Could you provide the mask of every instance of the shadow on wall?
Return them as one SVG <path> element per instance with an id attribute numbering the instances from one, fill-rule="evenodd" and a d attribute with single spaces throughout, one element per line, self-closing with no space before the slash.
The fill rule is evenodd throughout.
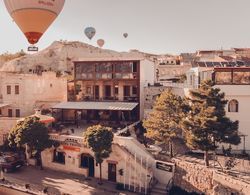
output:
<path id="1" fill-rule="evenodd" d="M 177 194 L 179 195 L 180 192 L 181 195 L 184 194 L 201 194 L 205 193 L 203 192 L 195 186 L 196 185 L 191 183 L 195 183 L 195 181 L 199 182 L 200 181 L 196 178 L 200 177 L 194 173 L 189 173 L 184 169 L 177 165 L 176 164 L 174 179 L 174 186 L 171 190 L 172 194 Z M 187 168 L 190 170 L 190 167 Z M 201 177 L 203 176 L 201 175 L 200 175 Z M 179 193 L 177 193 L 178 191 Z"/>

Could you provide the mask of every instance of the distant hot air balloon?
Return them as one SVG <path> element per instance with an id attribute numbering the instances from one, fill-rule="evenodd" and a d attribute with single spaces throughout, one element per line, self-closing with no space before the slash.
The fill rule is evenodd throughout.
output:
<path id="1" fill-rule="evenodd" d="M 89 27 L 85 28 L 85 32 L 84 30 L 86 37 L 87 35 L 88 39 L 90 39 L 90 40 L 94 37 L 96 33 L 96 29 L 92 27 Z"/>
<path id="2" fill-rule="evenodd" d="M 63 8 L 65 1 L 66 0 L 4 0 L 5 5 L 9 13 L 15 22 L 19 27 L 26 37 L 29 43 L 33 45 L 34 44 L 36 44 L 45 32 L 57 17 Z"/>
<path id="3" fill-rule="evenodd" d="M 125 39 L 126 38 L 128 37 L 128 33 L 124 33 L 123 35 Z"/>
<path id="4" fill-rule="evenodd" d="M 106 42 L 102 39 L 98 39 L 97 42 L 98 46 L 102 48 L 105 43 Z"/>

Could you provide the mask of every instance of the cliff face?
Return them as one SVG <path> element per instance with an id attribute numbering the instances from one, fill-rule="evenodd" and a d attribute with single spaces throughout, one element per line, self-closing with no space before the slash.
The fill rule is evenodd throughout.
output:
<path id="1" fill-rule="evenodd" d="M 84 43 L 78 42 L 55 41 L 47 48 L 34 54 L 29 54 L 24 56 L 4 63 L 0 67 L 0 71 L 17 72 L 24 73 L 28 73 L 36 71 L 44 70 L 44 71 L 48 70 L 64 72 L 66 71 L 71 72 L 73 68 L 73 61 L 79 59 L 79 58 L 84 59 L 109 58 L 117 58 L 115 59 L 124 58 L 143 58 L 146 56 L 142 53 L 136 52 L 118 52 L 110 50 L 98 48 Z"/>

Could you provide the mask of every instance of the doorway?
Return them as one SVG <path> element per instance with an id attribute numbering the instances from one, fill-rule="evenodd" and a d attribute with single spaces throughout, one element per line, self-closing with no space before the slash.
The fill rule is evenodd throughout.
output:
<path id="1" fill-rule="evenodd" d="M 108 180 L 112 182 L 116 182 L 116 164 L 110 163 L 108 163 Z"/>
<path id="2" fill-rule="evenodd" d="M 97 84 L 95 87 L 95 100 L 99 100 L 100 95 L 99 92 L 99 86 Z"/>
<path id="3" fill-rule="evenodd" d="M 88 173 L 88 177 L 94 177 L 94 158 L 91 156 L 86 154 L 82 154 L 81 157 L 81 161 L 80 166 L 83 168 L 88 168 L 89 172 Z"/>
<path id="4" fill-rule="evenodd" d="M 104 89 L 105 89 L 104 93 L 105 95 L 105 99 L 108 100 L 111 98 L 111 85 L 105 85 Z"/>

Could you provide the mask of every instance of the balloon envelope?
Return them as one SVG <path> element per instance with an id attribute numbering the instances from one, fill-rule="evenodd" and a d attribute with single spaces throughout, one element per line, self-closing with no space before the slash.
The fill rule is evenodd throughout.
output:
<path id="1" fill-rule="evenodd" d="M 105 43 L 106 42 L 102 39 L 98 39 L 97 42 L 97 43 L 99 47 L 103 47 L 103 46 Z"/>
<path id="2" fill-rule="evenodd" d="M 124 33 L 123 35 L 125 39 L 126 38 L 128 37 L 128 33 Z"/>
<path id="3" fill-rule="evenodd" d="M 15 22 L 19 27 L 21 30 L 25 35 L 27 39 L 30 44 L 34 44 L 38 42 L 41 37 L 56 18 L 59 14 L 63 8 L 65 1 L 66 0 L 4 0 L 5 5 L 9 13 Z"/>
<path id="4" fill-rule="evenodd" d="M 91 40 L 94 36 L 95 36 L 96 32 L 95 28 L 92 27 L 88 27 L 84 29 L 86 30 L 84 31 L 86 36 Z"/>

